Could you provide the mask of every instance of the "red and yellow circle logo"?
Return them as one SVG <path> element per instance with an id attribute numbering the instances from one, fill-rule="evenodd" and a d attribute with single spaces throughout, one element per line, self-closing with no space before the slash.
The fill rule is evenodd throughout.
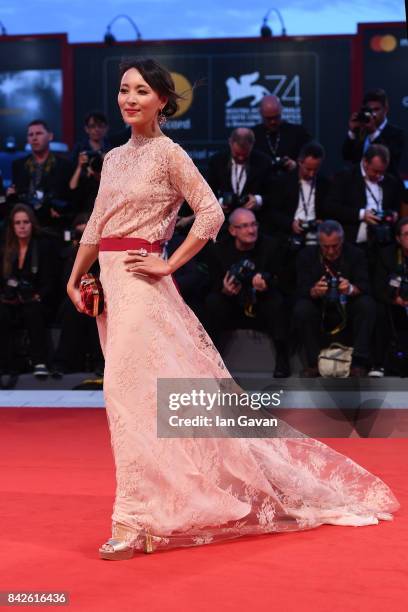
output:
<path id="1" fill-rule="evenodd" d="M 391 52 L 395 50 L 397 46 L 398 42 L 396 37 L 392 35 L 376 35 L 371 38 L 370 43 L 370 47 L 372 51 L 379 52 Z"/>
<path id="2" fill-rule="evenodd" d="M 193 89 L 191 84 L 185 76 L 179 73 L 175 72 L 170 72 L 174 82 L 176 92 L 183 97 L 178 102 L 178 111 L 171 118 L 176 118 L 181 116 L 185 114 L 190 107 L 192 103 L 193 99 Z"/>

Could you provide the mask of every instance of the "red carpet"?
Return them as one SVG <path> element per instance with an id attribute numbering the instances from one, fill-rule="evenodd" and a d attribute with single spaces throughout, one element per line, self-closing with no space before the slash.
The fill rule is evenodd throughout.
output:
<path id="1" fill-rule="evenodd" d="M 0 551 L 0 591 L 66 591 L 70 596 L 69 610 L 98 611 L 170 610 L 200 612 L 263 610 L 300 611 L 345 611 L 396 612 L 407 608 L 408 556 L 407 503 L 408 439 L 365 439 L 329 440 L 329 444 L 380 476 L 391 486 L 403 506 L 393 522 L 360 528 L 327 526 L 305 532 L 252 537 L 220 544 L 161 552 L 149 556 L 140 554 L 130 561 L 112 562 L 98 560 L 97 547 L 108 538 L 114 485 L 113 464 L 104 410 L 72 409 L 31 409 L 0 409 L 2 494 L 0 503 L 2 540 Z M 19 609 L 33 610 L 33 607 L 19 606 Z"/>

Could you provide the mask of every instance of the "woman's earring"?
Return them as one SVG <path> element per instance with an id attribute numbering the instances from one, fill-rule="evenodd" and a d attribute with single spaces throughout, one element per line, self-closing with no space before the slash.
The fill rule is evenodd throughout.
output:
<path id="1" fill-rule="evenodd" d="M 161 127 L 166 123 L 167 119 L 163 112 L 163 109 L 160 109 L 158 116 L 158 122 L 160 127 Z"/>

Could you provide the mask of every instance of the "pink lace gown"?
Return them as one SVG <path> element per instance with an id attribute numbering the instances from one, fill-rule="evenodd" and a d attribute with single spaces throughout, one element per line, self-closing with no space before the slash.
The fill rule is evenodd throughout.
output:
<path id="1" fill-rule="evenodd" d="M 386 483 L 359 465 L 320 442 L 310 438 L 243 438 L 159 439 L 156 432 L 156 386 L 158 378 L 229 378 L 230 374 L 199 321 L 183 301 L 170 276 L 156 280 L 126 273 L 124 264 L 125 252 L 100 252 L 99 258 L 107 308 L 97 321 L 105 359 L 104 393 L 116 470 L 117 487 L 112 518 L 113 537 L 119 523 L 127 528 L 128 538 L 136 548 L 142 548 L 146 532 L 150 533 L 157 548 L 198 545 L 243 535 L 308 529 L 324 524 L 361 526 L 378 523 L 379 519 L 389 520 L 400 505 Z M 82 244 L 98 244 L 101 237 L 121 236 L 140 237 L 151 241 L 168 239 L 172 236 L 180 203 L 185 199 L 196 213 L 191 232 L 202 240 L 216 237 L 224 217 L 219 205 L 211 190 L 183 149 L 164 135 L 156 138 L 132 137 L 128 143 L 109 152 L 105 157 L 100 187 L 94 210 L 81 240 Z"/>

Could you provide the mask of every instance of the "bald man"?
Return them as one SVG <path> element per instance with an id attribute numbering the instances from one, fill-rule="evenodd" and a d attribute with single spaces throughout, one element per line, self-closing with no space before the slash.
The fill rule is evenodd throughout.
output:
<path id="1" fill-rule="evenodd" d="M 311 140 L 311 136 L 302 125 L 292 124 L 282 120 L 282 106 L 278 97 L 271 95 L 267 95 L 262 100 L 260 106 L 260 110 L 263 122 L 252 129 L 255 135 L 255 149 L 262 152 L 270 157 L 275 175 L 283 174 L 286 171 L 293 170 L 296 166 L 296 161 L 303 146 Z"/>
<path id="2" fill-rule="evenodd" d="M 237 128 L 232 131 L 228 142 L 229 148 L 214 155 L 209 159 L 207 181 L 217 196 L 226 216 L 239 206 L 254 211 L 258 221 L 262 222 L 265 208 L 268 208 L 269 197 L 272 187 L 272 177 L 270 159 L 267 155 L 254 150 L 255 137 L 253 131 L 248 128 Z"/>
<path id="3" fill-rule="evenodd" d="M 274 378 L 286 378 L 290 373 L 288 350 L 288 326 L 287 307 L 278 286 L 283 263 L 282 252 L 279 241 L 261 234 L 258 229 L 259 225 L 253 212 L 244 208 L 237 208 L 228 217 L 228 237 L 207 247 L 207 262 L 211 286 L 205 305 L 205 326 L 219 350 L 223 350 L 222 331 L 243 327 L 260 329 L 268 333 L 274 343 L 276 351 L 276 359 L 274 369 Z M 253 266 L 253 271 L 246 275 L 244 261 L 249 261 Z M 242 279 L 236 268 L 242 266 Z"/>

